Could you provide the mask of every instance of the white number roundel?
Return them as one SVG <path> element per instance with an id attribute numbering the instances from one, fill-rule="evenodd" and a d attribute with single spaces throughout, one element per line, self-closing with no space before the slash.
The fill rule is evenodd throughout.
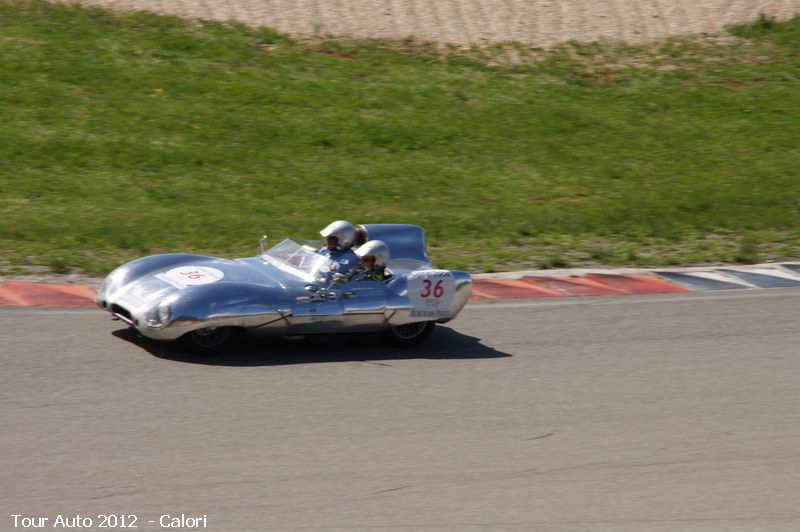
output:
<path id="1" fill-rule="evenodd" d="M 182 266 L 170 270 L 164 273 L 157 275 L 157 277 L 179 288 L 213 283 L 219 281 L 224 277 L 224 273 L 219 269 L 203 266 Z"/>

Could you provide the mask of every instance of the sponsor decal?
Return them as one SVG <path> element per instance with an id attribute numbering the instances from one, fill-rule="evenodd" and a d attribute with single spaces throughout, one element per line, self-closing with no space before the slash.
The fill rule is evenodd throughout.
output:
<path id="1" fill-rule="evenodd" d="M 144 306 L 146 303 L 146 301 L 139 297 L 135 292 L 135 290 L 132 290 L 119 296 L 114 302 L 127 308 L 130 310 L 134 310 Z"/>
<path id="2" fill-rule="evenodd" d="M 436 319 L 445 318 L 450 317 L 451 314 L 449 310 L 419 310 L 415 309 L 410 312 L 410 317 L 418 317 Z"/>
<path id="3" fill-rule="evenodd" d="M 144 306 L 159 296 L 158 292 L 152 292 L 146 287 L 139 285 L 134 285 L 131 289 L 117 298 L 116 303 L 124 306 L 132 310 L 137 309 Z"/>

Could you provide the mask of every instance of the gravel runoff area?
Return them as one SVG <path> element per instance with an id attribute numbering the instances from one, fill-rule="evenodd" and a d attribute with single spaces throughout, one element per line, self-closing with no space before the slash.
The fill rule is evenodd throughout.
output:
<path id="1" fill-rule="evenodd" d="M 762 14 L 782 21 L 800 13 L 800 0 L 66 0 L 72 2 L 128 10 L 144 10 L 190 18 L 240 22 L 257 27 L 267 27 L 299 37 L 346 36 L 358 38 L 403 39 L 410 37 L 423 41 L 465 46 L 514 41 L 536 47 L 547 47 L 570 40 L 587 42 L 605 40 L 641 43 L 675 35 L 718 33 L 723 27 L 754 21 Z"/>

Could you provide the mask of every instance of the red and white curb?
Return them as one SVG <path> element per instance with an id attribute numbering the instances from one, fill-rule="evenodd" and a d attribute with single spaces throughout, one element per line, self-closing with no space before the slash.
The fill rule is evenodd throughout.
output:
<path id="1" fill-rule="evenodd" d="M 663 293 L 698 292 L 763 288 L 800 287 L 800 263 L 772 263 L 750 266 L 724 266 L 664 269 L 604 269 L 535 271 L 500 274 L 475 274 L 472 300 L 583 296 L 606 296 Z"/>
<path id="2" fill-rule="evenodd" d="M 0 306 L 23 307 L 52 307 L 83 308 L 95 306 L 94 300 L 97 289 L 89 285 L 65 284 L 49 284 L 35 282 L 15 281 L 0 282 Z"/>
<path id="3" fill-rule="evenodd" d="M 496 274 L 478 274 L 473 276 L 474 282 L 471 300 L 476 301 L 516 298 L 537 298 L 623 295 L 757 289 L 791 287 L 800 287 L 800 262 L 787 263 L 773 263 L 748 266 L 723 266 L 648 270 L 640 269 L 539 270 Z M 67 284 L 32 282 L 21 280 L 0 281 L 0 307 L 51 307 L 84 308 L 94 307 L 95 287 L 87 284 Z"/>

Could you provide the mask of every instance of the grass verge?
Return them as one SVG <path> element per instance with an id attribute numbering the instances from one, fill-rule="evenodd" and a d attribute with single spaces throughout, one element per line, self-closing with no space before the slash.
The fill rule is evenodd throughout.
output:
<path id="1" fill-rule="evenodd" d="M 14 273 L 39 264 L 56 271 L 106 272 L 121 262 L 149 253 L 184 250 L 225 256 L 254 255 L 260 234 L 311 236 L 332 220 L 342 218 L 358 223 L 411 222 L 426 228 L 431 255 L 438 266 L 479 271 L 605 264 L 656 265 L 759 261 L 800 257 L 800 18 L 782 24 L 765 19 L 715 40 L 678 38 L 642 47 L 573 42 L 547 52 L 508 44 L 466 56 L 420 45 L 336 40 L 300 42 L 268 30 L 137 13 L 127 14 L 34 1 L 0 0 L 0 272 Z"/>

